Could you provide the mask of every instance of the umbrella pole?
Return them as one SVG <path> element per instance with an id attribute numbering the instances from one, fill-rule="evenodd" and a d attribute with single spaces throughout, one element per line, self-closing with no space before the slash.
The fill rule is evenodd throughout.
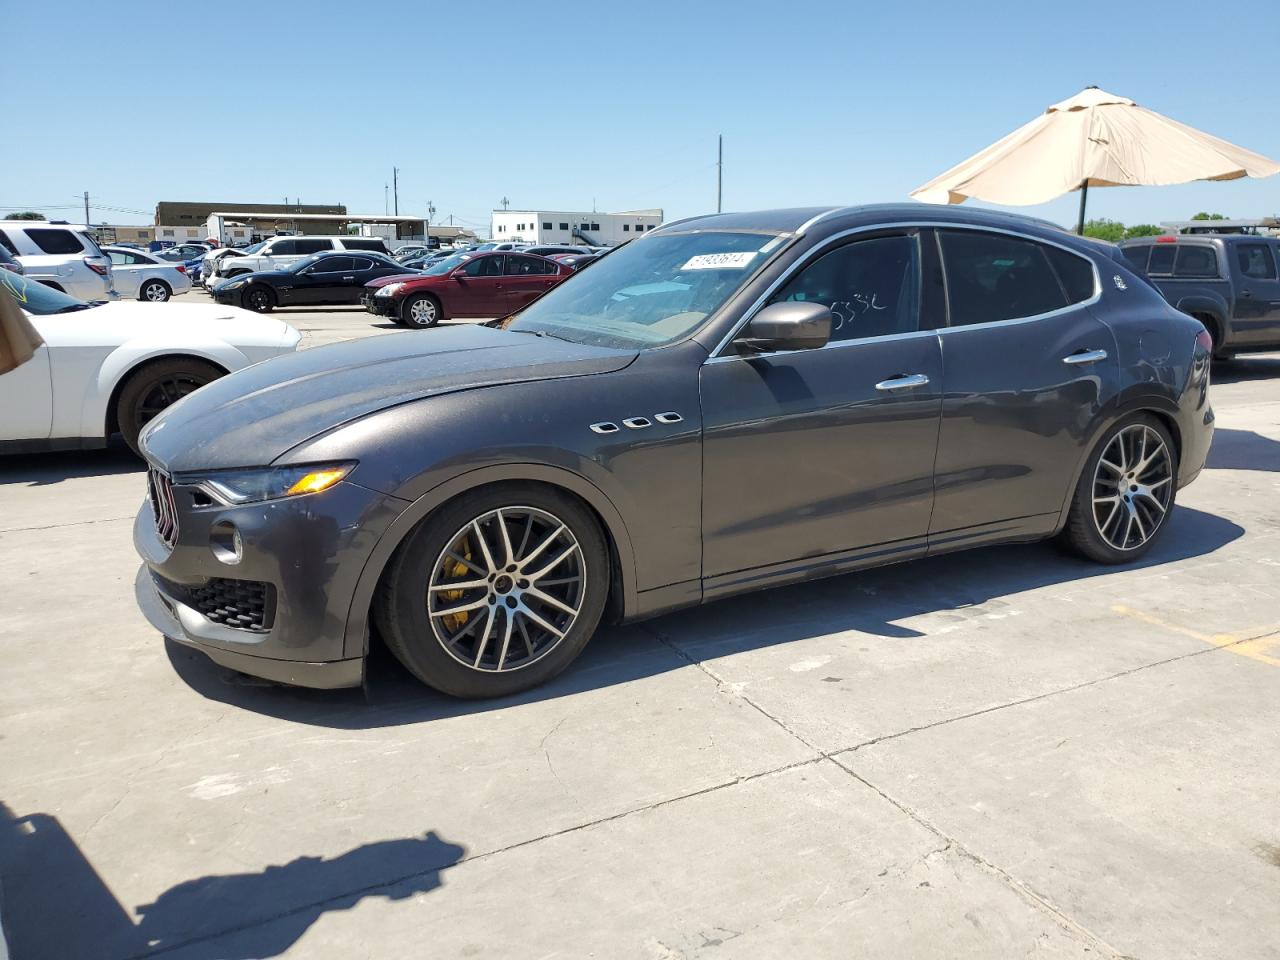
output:
<path id="1" fill-rule="evenodd" d="M 1085 215 L 1088 185 L 1088 180 L 1086 179 L 1081 183 L 1079 213 L 1078 218 L 1077 235 L 1084 236 Z"/>

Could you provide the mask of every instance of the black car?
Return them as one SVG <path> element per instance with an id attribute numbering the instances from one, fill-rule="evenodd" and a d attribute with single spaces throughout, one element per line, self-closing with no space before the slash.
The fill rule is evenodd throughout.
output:
<path id="1" fill-rule="evenodd" d="M 391 275 L 414 274 L 412 270 L 388 256 L 373 252 L 355 251 L 317 254 L 300 260 L 284 270 L 253 272 L 217 283 L 209 292 L 217 302 L 245 307 L 258 312 L 267 312 L 278 306 L 327 305 L 358 305 L 365 284 L 372 280 Z"/>
<path id="2" fill-rule="evenodd" d="M 1280 348 L 1280 239 L 1253 235 L 1167 235 L 1131 240 L 1119 245 L 1124 257 L 1136 271 L 1144 274 L 1174 307 L 1201 320 L 1213 339 L 1215 356 L 1223 358 L 1239 353 L 1270 351 Z"/>
<path id="3" fill-rule="evenodd" d="M 1054 537 L 1099 563 L 1137 562 L 1166 530 L 1177 491 L 1200 474 L 1213 436 L 1208 333 L 1105 249 L 1045 224 L 1001 213 L 917 204 L 712 215 L 666 224 L 615 250 L 502 321 L 357 340 L 273 359 L 214 381 L 157 416 L 141 435 L 151 494 L 134 524 L 140 607 L 157 630 L 243 672 L 320 688 L 360 684 L 372 628 L 416 677 L 449 694 L 471 697 L 509 694 L 548 680 L 573 662 L 604 618 L 623 622 L 767 587 L 965 548 Z"/>

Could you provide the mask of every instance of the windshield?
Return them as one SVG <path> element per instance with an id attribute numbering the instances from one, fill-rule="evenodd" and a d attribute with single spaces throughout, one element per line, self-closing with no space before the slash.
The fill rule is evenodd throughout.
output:
<path id="1" fill-rule="evenodd" d="M 576 274 L 520 312 L 506 328 L 515 331 L 540 332 L 579 343 L 624 348 L 646 348 L 674 342 L 690 333 L 747 281 L 784 238 L 760 233 L 702 232 L 648 236 L 618 249 L 599 259 L 589 271 Z"/>
<path id="2" fill-rule="evenodd" d="M 49 315 L 87 309 L 100 305 L 99 303 L 87 303 L 18 274 L 5 270 L 0 270 L 0 286 L 13 295 L 22 309 L 34 315 Z"/>
<path id="3" fill-rule="evenodd" d="M 450 256 L 443 259 L 426 265 L 423 270 L 426 275 L 435 276 L 445 275 L 471 258 L 469 255 L 462 254 L 458 255 Z"/>
<path id="4" fill-rule="evenodd" d="M 299 273 L 322 258 L 323 254 L 313 254 L 298 261 L 288 268 L 290 273 Z"/>
<path id="5" fill-rule="evenodd" d="M 265 245 L 266 241 L 261 241 L 241 249 L 238 251 L 247 255 L 257 253 Z"/>

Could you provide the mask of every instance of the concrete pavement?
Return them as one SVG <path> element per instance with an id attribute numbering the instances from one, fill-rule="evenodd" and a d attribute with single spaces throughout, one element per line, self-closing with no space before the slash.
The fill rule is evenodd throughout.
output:
<path id="1" fill-rule="evenodd" d="M 460 704 L 420 688 L 387 656 L 374 661 L 366 690 L 318 694 L 243 679 L 155 636 L 133 607 L 130 523 L 143 494 L 141 471 L 122 449 L 0 463 L 0 881 L 13 958 L 469 957 L 1280 957 L 1280 737 L 1280 360 L 1271 356 L 1221 367 L 1213 393 L 1220 428 L 1208 470 L 1185 492 L 1164 541 L 1136 568 L 1100 569 L 1039 545 L 988 549 L 773 591 L 599 634 L 574 668 L 549 686 L 506 701 Z M 313 344 L 379 331 L 362 312 L 280 311 Z"/>

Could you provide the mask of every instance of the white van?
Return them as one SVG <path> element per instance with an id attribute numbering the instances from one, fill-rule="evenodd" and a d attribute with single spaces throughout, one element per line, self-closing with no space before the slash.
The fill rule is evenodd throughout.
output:
<path id="1" fill-rule="evenodd" d="M 82 300 L 90 301 L 114 298 L 115 292 L 110 259 L 103 253 L 86 226 L 40 221 L 0 220 L 0 244 L 22 264 L 27 277 Z"/>
<path id="2" fill-rule="evenodd" d="M 215 251 L 204 259 L 202 266 L 206 286 L 216 279 L 224 279 L 251 272 L 282 269 L 309 255 L 337 250 L 353 250 L 372 251 L 389 255 L 389 249 L 380 237 L 342 236 L 277 236 L 246 250 L 244 256 L 214 257 L 219 251 Z"/>

